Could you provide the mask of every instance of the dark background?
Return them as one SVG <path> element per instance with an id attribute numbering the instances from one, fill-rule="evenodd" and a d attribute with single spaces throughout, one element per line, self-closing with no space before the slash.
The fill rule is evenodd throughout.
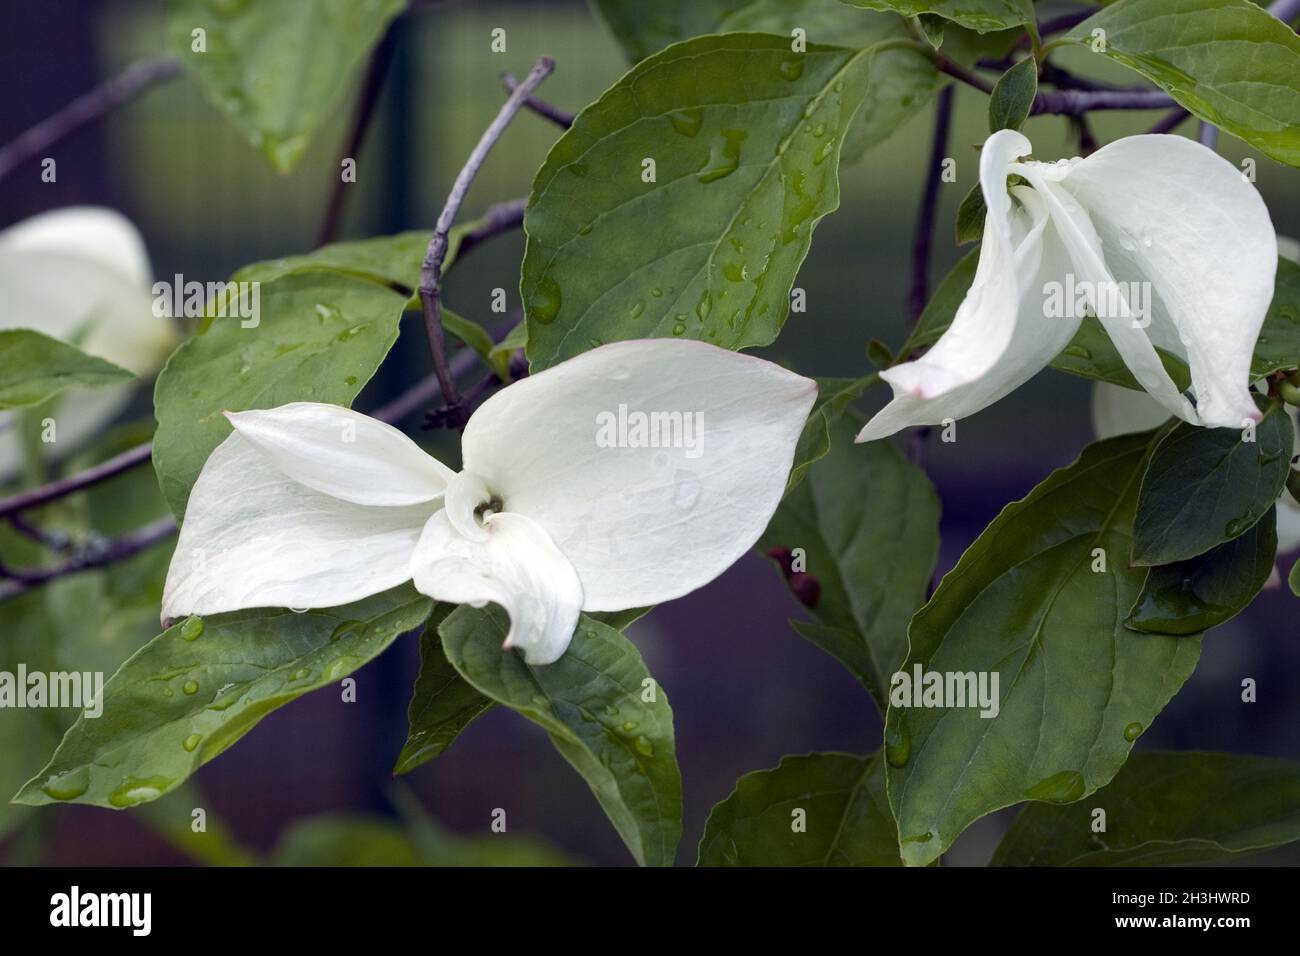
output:
<path id="1" fill-rule="evenodd" d="M 276 175 L 184 77 L 155 89 L 56 147 L 58 184 L 41 184 L 35 163 L 0 184 L 0 227 L 47 209 L 80 203 L 114 206 L 139 224 L 160 277 L 220 279 L 247 262 L 310 249 L 332 183 L 359 76 L 317 136 L 306 159 L 287 177 Z M 707 813 L 747 771 L 774 766 L 784 754 L 821 750 L 865 752 L 879 746 L 881 719 L 864 691 L 839 664 L 798 637 L 784 622 L 801 612 L 779 576 L 758 556 L 748 556 L 712 585 L 657 610 L 629 630 L 673 704 L 687 813 L 680 862 L 692 862 Z M 627 68 L 612 38 L 581 2 L 441 3 L 404 20 L 377 121 L 358 160 L 359 183 L 349 188 L 346 238 L 430 227 L 461 164 L 501 101 L 500 72 L 522 74 L 544 52 L 559 62 L 540 95 L 574 111 L 592 100 Z M 358 674 L 359 703 L 343 704 L 334 690 L 322 690 L 275 713 L 195 778 L 210 812 L 222 816 L 240 844 L 266 851 L 293 821 L 332 810 L 392 816 L 390 769 L 405 737 L 407 701 L 419 662 L 415 639 L 409 637 Z M 812 375 L 863 375 L 868 337 L 897 346 L 905 333 L 910 241 L 929 148 L 932 111 L 928 111 L 841 173 L 842 207 L 821 223 L 797 285 L 807 289 L 808 313 L 791 317 L 780 340 L 763 353 Z M 511 833 L 541 836 L 577 861 L 626 865 L 631 860 L 584 784 L 533 724 L 499 708 L 471 725 L 449 752 L 405 778 L 424 806 L 444 826 L 467 835 L 485 835 L 493 808 L 506 808 Z M 1300 655 L 1293 597 L 1283 589 L 1265 592 L 1245 614 L 1209 635 L 1195 675 L 1137 746 L 1224 750 L 1300 758 Z M 960 442 L 931 445 L 927 464 L 943 501 L 943 572 L 1005 503 L 1021 496 L 1090 441 L 1089 382 L 1048 371 L 998 405 L 960 424 Z M 6 4 L 0 20 L 0 142 L 9 140 L 132 60 L 163 49 L 160 2 L 52 0 Z M 132 813 L 69 807 L 36 811 L 24 825 L 40 839 L 22 844 L 24 861 L 103 864 L 185 862 L 184 856 Z M 470 192 L 465 218 L 495 201 L 523 195 L 558 130 L 526 112 L 512 125 Z M 960 87 L 949 153 L 958 158 L 958 182 L 942 186 L 933 282 L 959 257 L 951 233 L 956 204 L 976 179 L 974 146 L 986 136 L 984 95 Z M 475 251 L 450 280 L 446 300 L 463 314 L 487 318 L 490 289 L 505 287 L 515 308 L 523 237 L 516 232 Z M 356 407 L 371 408 L 429 371 L 420 329 L 412 326 Z M 1300 235 L 1295 172 L 1257 155 L 1258 183 L 1281 235 Z M 1014 810 L 977 822 L 946 857 L 948 863 L 982 865 Z M 1043 116 L 1025 127 L 1040 158 L 1075 154 L 1064 119 Z M 1149 128 L 1160 113 L 1099 116 L 1094 127 L 1101 142 Z M 487 35 L 497 25 L 508 29 L 509 53 L 491 55 Z M 1253 152 L 1226 135 L 1220 151 L 1234 163 Z M 1242 704 L 1239 684 L 1247 675 L 1258 680 L 1258 703 Z M 0 845 L 0 858 L 18 859 L 19 835 Z M 868 410 L 887 397 L 882 388 L 866 396 Z M 1269 860 L 1300 860 L 1300 852 L 1277 851 Z M 446 439 L 435 438 L 430 449 L 448 455 Z M 148 417 L 147 394 L 135 410 Z"/>

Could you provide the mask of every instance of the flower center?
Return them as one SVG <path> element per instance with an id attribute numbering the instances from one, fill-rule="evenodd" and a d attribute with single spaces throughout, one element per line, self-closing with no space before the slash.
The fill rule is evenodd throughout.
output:
<path id="1" fill-rule="evenodd" d="M 483 525 L 491 516 L 504 510 L 504 505 L 501 499 L 494 495 L 487 500 L 482 502 L 475 508 L 474 513 L 476 519 L 479 525 Z"/>

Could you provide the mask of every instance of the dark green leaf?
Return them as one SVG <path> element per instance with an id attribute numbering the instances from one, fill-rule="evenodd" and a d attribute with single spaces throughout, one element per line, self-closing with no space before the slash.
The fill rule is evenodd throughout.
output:
<path id="1" fill-rule="evenodd" d="M 818 396 L 798 440 L 786 491 L 787 495 L 801 482 L 808 468 L 827 453 L 831 447 L 830 426 L 867 388 L 879 379 L 875 374 L 861 378 L 818 378 Z"/>
<path id="2" fill-rule="evenodd" d="M 892 689 L 885 736 L 890 800 L 898 822 L 903 860 L 912 866 L 932 863 L 971 822 L 994 810 L 1029 799 L 1060 803 L 1075 801 L 1105 785 L 1124 763 L 1133 743 L 1192 672 L 1200 652 L 1200 638 L 1137 634 L 1122 624 L 1140 589 L 1145 573 L 1128 565 L 1133 517 L 1150 434 L 1121 437 L 1089 445 L 1075 463 L 1053 473 L 1023 500 L 1007 506 L 968 550 L 911 622 L 909 656 L 902 673 L 912 679 L 918 666 L 927 674 L 984 676 L 989 691 L 997 674 L 999 707 L 996 717 L 981 717 L 980 706 L 903 706 L 893 697 L 908 688 Z"/>
<path id="3" fill-rule="evenodd" d="M 1037 62 L 1033 56 L 1028 56 L 1014 65 L 1001 76 L 993 88 L 989 104 L 989 127 L 991 133 L 1005 128 L 1018 130 L 1028 117 L 1037 91 Z"/>
<path id="4" fill-rule="evenodd" d="M 520 285 L 528 324 L 528 353 L 534 369 L 545 368 L 603 342 L 633 338 L 680 335 L 734 348 L 771 342 L 784 324 L 795 274 L 805 257 L 815 223 L 839 204 L 838 157 L 841 139 L 867 87 L 870 53 L 810 45 L 806 53 L 792 53 L 786 38 L 735 33 L 686 41 L 642 62 L 579 115 L 572 128 L 556 143 L 536 178 L 524 226 L 529 236 Z M 643 158 L 656 162 L 656 182 L 642 182 Z"/>
<path id="5" fill-rule="evenodd" d="M 415 230 L 387 236 L 328 244 L 308 253 L 254 263 L 240 269 L 232 277 L 232 281 L 257 281 L 266 284 L 285 276 L 309 272 L 336 273 L 400 288 L 410 296 L 418 286 L 422 262 L 431 236 L 431 230 Z"/>
<path id="6" fill-rule="evenodd" d="M 0 410 L 40 404 L 67 388 L 75 386 L 95 388 L 124 383 L 135 378 L 130 372 L 110 362 L 85 353 L 74 346 L 29 329 L 0 330 Z"/>
<path id="7" fill-rule="evenodd" d="M 998 847 L 991 865 L 1010 866 L 1145 866 L 1202 863 L 1261 851 L 1300 840 L 1300 763 L 1252 755 L 1187 752 L 1154 752 L 1134 755 L 1110 784 L 1087 801 L 1067 806 L 1032 804 L 1024 809 Z M 1105 810 L 1105 833 L 1093 832 L 1096 808 Z"/>
<path id="8" fill-rule="evenodd" d="M 1300 596 L 1300 560 L 1297 560 L 1293 565 L 1288 577 L 1288 584 L 1291 591 L 1295 596 Z"/>
<path id="9" fill-rule="evenodd" d="M 528 666 L 517 652 L 501 648 L 509 628 L 507 615 L 496 605 L 481 609 L 461 605 L 439 628 L 446 656 L 463 678 L 487 696 L 514 709 L 545 729 L 559 752 L 581 773 L 637 862 L 643 865 L 672 865 L 681 832 L 681 781 L 676 759 L 671 710 L 663 690 L 654 683 L 634 646 L 618 632 L 584 615 L 565 654 L 552 665 Z"/>
<path id="10" fill-rule="evenodd" d="M 465 681 L 447 659 L 437 630 L 442 621 L 454 610 L 454 606 L 439 604 L 420 637 L 421 667 L 408 708 L 408 737 L 398 758 L 393 773 L 398 776 L 407 773 L 444 752 L 469 723 L 496 704 Z"/>
<path id="11" fill-rule="evenodd" d="M 1252 376 L 1264 377 L 1280 370 L 1300 367 L 1300 265 L 1285 258 L 1279 258 L 1273 298 L 1255 347 L 1252 363 Z"/>
<path id="12" fill-rule="evenodd" d="M 1273 570 L 1277 546 L 1275 507 L 1245 533 L 1194 558 L 1151 569 L 1125 624 L 1129 628 L 1147 633 L 1180 634 L 1198 633 L 1229 620 L 1246 607 L 1262 589 Z"/>
<path id="13" fill-rule="evenodd" d="M 432 603 L 408 584 L 347 606 L 297 613 L 283 609 L 255 609 L 190 619 L 172 626 L 131 657 L 104 686 L 103 714 L 97 718 L 78 717 L 47 766 L 23 787 L 14 800 L 29 805 L 72 802 L 120 809 L 155 799 L 172 790 L 248 732 L 270 712 L 308 692 L 339 681 L 381 653 L 399 635 L 417 627 L 428 617 Z"/>
<path id="14" fill-rule="evenodd" d="M 970 242 L 978 241 L 982 238 L 987 208 L 980 184 L 976 183 L 961 201 L 956 217 L 955 232 L 957 245 L 963 245 Z M 977 262 L 978 249 L 972 255 Z M 970 274 L 973 279 L 973 263 Z M 966 288 L 970 287 L 967 281 Z"/>
<path id="15" fill-rule="evenodd" d="M 1286 411 L 1277 405 L 1270 407 L 1248 441 L 1246 429 L 1206 428 L 1180 423 L 1161 438 L 1142 483 L 1134 532 L 1133 562 L 1138 565 L 1162 565 L 1187 560 L 1245 533 L 1273 506 L 1284 487 L 1290 468 L 1294 430 Z"/>
<path id="16" fill-rule="evenodd" d="M 403 0 L 206 0 L 167 0 L 167 31 L 170 44 L 209 99 L 280 172 L 286 172 L 297 163 L 317 126 L 330 114 L 345 87 L 350 73 L 382 36 L 390 22 L 405 6 Z M 201 49 L 195 30 L 203 31 Z"/>
<path id="17" fill-rule="evenodd" d="M 1248 0 L 1121 0 L 1079 24 L 1065 39 L 1088 47 L 1152 80 L 1194 115 L 1245 140 L 1273 158 L 1293 166 L 1300 165 L 1300 89 L 1294 79 L 1300 72 L 1300 42 L 1293 29 Z"/>
<path id="18" fill-rule="evenodd" d="M 246 329 L 239 317 L 219 318 L 175 352 L 159 377 L 155 389 L 155 412 L 158 422 L 152 457 L 161 487 L 175 515 L 182 516 L 189 492 L 209 454 L 232 430 L 222 412 L 275 406 L 296 401 L 316 401 L 348 406 L 377 369 L 396 339 L 406 297 L 380 284 L 331 272 L 293 273 L 260 286 L 260 322 Z"/>
<path id="19" fill-rule="evenodd" d="M 861 422 L 856 415 L 842 415 L 832 422 L 830 453 L 811 466 L 803 482 L 785 497 L 757 546 L 762 550 L 803 548 L 807 574 L 816 584 L 816 600 L 809 609 L 814 621 L 793 621 L 798 633 L 840 660 L 884 708 L 891 677 L 907 654 L 907 622 L 924 601 L 937 556 L 939 503 L 922 469 L 907 460 L 888 442 L 852 443 Z M 807 599 L 810 590 L 795 591 Z"/>
<path id="20" fill-rule="evenodd" d="M 777 768 L 753 772 L 740 778 L 733 793 L 711 810 L 699 848 L 699 866 L 896 866 L 900 863 L 897 836 L 884 790 L 885 776 L 879 750 L 864 758 L 835 752 L 783 757 Z"/>
<path id="21" fill-rule="evenodd" d="M 1034 22 L 1034 15 L 1031 0 L 842 0 L 849 5 L 874 10 L 891 11 L 907 16 L 931 14 L 983 33 L 1003 30 Z"/>
<path id="22" fill-rule="evenodd" d="M 933 49 L 938 49 L 942 46 L 944 38 L 944 26 L 948 21 L 934 14 L 918 14 L 916 18 L 917 24 L 927 41 Z"/>

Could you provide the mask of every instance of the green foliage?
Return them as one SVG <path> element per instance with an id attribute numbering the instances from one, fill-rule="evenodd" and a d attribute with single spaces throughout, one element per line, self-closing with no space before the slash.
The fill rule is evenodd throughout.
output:
<path id="1" fill-rule="evenodd" d="M 989 129 L 991 133 L 1003 129 L 1019 129 L 1028 117 L 1037 91 L 1037 61 L 1030 56 L 1019 61 L 1002 75 L 994 86 L 989 103 Z M 962 240 L 959 227 L 959 243 Z M 959 213 L 959 224 L 962 219 Z"/>
<path id="2" fill-rule="evenodd" d="M 967 551 L 910 624 L 910 650 L 903 672 L 999 674 L 1000 705 L 996 718 L 984 718 L 975 706 L 891 706 L 887 714 L 885 743 L 890 800 L 898 825 L 903 860 L 912 866 L 932 863 L 971 822 L 994 810 L 1026 800 L 1068 804 L 1106 785 L 1125 762 L 1133 743 L 1192 672 L 1200 651 L 1200 638 L 1137 634 L 1123 623 L 1142 586 L 1144 573 L 1128 566 L 1133 517 L 1150 435 L 1121 437 L 1089 445 L 1075 463 L 1053 473 L 1022 500 L 1006 507 Z"/>
<path id="3" fill-rule="evenodd" d="M 783 757 L 777 768 L 753 772 L 740 778 L 732 794 L 712 809 L 700 844 L 698 866 L 898 866 L 899 856 L 896 834 L 885 793 L 885 775 L 879 750 L 864 758 L 835 752 Z"/>
<path id="4" fill-rule="evenodd" d="M 907 653 L 907 622 L 924 600 L 938 554 L 939 501 L 922 469 L 907 460 L 889 442 L 852 443 L 861 422 L 856 415 L 844 414 L 832 421 L 830 451 L 809 469 L 804 481 L 784 499 L 757 546 L 762 550 L 803 548 L 807 575 L 817 582 L 816 600 L 809 608 L 813 621 L 792 620 L 794 630 L 841 661 L 884 709 L 891 675 L 898 669 Z"/>
<path id="5" fill-rule="evenodd" d="M 428 617 L 432 604 L 408 584 L 350 605 L 298 613 L 282 609 L 246 610 L 186 620 L 167 629 L 123 664 L 105 686 L 100 718 L 78 717 L 47 766 L 23 787 L 14 800 L 31 806 L 69 801 L 119 809 L 154 800 L 179 786 L 194 772 L 238 740 L 270 712 L 308 692 L 341 680 L 379 654 L 399 635 L 417 627 Z"/>
<path id="6" fill-rule="evenodd" d="M 1261 851 L 1300 840 L 1300 763 L 1250 755 L 1188 752 L 1155 752 L 1134 755 L 1111 783 L 1087 801 L 1066 806 L 1030 804 L 1017 819 L 997 849 L 991 864 L 1005 866 L 1143 866 L 1203 863 Z M 1105 833 L 1094 832 L 1097 809 L 1105 810 Z"/>
<path id="7" fill-rule="evenodd" d="M 1142 483 L 1134 529 L 1133 562 L 1139 565 L 1163 565 L 1190 559 L 1247 532 L 1271 509 L 1284 488 L 1290 469 L 1294 432 L 1290 419 L 1280 406 L 1272 405 L 1251 436 L 1245 429 L 1206 428 L 1180 423 L 1161 437 Z"/>
<path id="8" fill-rule="evenodd" d="M 1300 166 L 1300 90 L 1294 80 L 1300 72 L 1300 40 L 1292 29 L 1249 0 L 1120 0 L 1079 24 L 1065 39 L 1086 46 L 1155 82 L 1193 115 L 1237 136 L 1281 162 Z"/>
<path id="9" fill-rule="evenodd" d="M 65 389 L 75 386 L 95 388 L 124 383 L 135 378 L 130 372 L 102 359 L 87 354 L 73 346 L 29 329 L 0 330 L 0 410 L 37 405 L 46 401 Z"/>
<path id="10" fill-rule="evenodd" d="M 676 759 L 671 710 L 663 690 L 653 681 L 634 646 L 616 630 L 584 615 L 567 652 L 552 665 L 529 667 L 515 651 L 501 647 L 509 629 L 508 617 L 494 604 L 481 610 L 462 605 L 438 627 L 446 657 L 463 679 L 486 696 L 513 709 L 542 727 L 565 759 L 582 775 L 637 862 L 645 866 L 672 865 L 682 828 L 681 781 Z"/>
<path id="11" fill-rule="evenodd" d="M 861 378 L 824 378 L 818 380 L 818 396 L 798 440 L 787 487 L 787 494 L 800 483 L 811 465 L 826 455 L 831 446 L 830 425 L 841 416 L 849 405 L 878 380 L 877 374 Z"/>
<path id="12" fill-rule="evenodd" d="M 787 38 L 735 33 L 686 41 L 642 62 L 579 115 L 572 128 L 556 143 L 535 180 L 525 223 L 528 241 L 520 282 L 528 326 L 528 354 L 534 369 L 545 368 L 607 340 L 682 335 L 733 348 L 770 343 L 784 324 L 795 274 L 806 255 L 815 223 L 839 204 L 838 163 L 840 144 L 869 80 L 870 52 L 809 45 L 807 53 L 792 53 Z M 644 159 L 655 163 L 655 182 L 643 182 Z"/>
<path id="13" fill-rule="evenodd" d="M 169 43 L 211 101 L 281 173 L 289 171 L 301 157 L 314 131 L 335 107 L 351 72 L 383 35 L 390 21 L 405 8 L 401 0 L 167 0 L 167 29 Z M 201 51 L 197 48 L 196 30 L 203 30 Z"/>
<path id="14" fill-rule="evenodd" d="M 997 31 L 1034 23 L 1034 13 L 1031 0 L 842 0 L 849 5 L 874 10 L 892 11 L 907 16 L 930 14 L 982 33 Z"/>

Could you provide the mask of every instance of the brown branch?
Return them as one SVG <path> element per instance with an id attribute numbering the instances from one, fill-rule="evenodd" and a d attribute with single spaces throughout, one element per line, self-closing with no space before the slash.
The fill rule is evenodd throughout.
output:
<path id="1" fill-rule="evenodd" d="M 176 531 L 176 522 L 170 515 L 156 520 L 133 531 L 111 539 L 94 541 L 82 546 L 79 552 L 61 564 L 32 570 L 11 569 L 0 565 L 0 576 L 6 579 L 0 586 L 0 600 L 8 599 L 59 578 L 80 572 L 99 568 L 127 559 L 163 541 Z"/>
<path id="2" fill-rule="evenodd" d="M 448 235 L 471 184 L 490 151 L 530 94 L 554 70 L 554 61 L 548 57 L 541 57 L 524 81 L 513 91 L 480 139 L 456 179 L 442 211 L 439 216 L 423 262 L 419 292 L 423 308 L 426 330 L 435 370 L 447 407 L 453 411 L 448 422 L 462 429 L 465 421 L 464 402 L 457 388 L 447 363 L 446 348 L 440 316 L 441 273 L 448 246 Z"/>
<path id="3" fill-rule="evenodd" d="M 152 449 L 152 443 L 147 442 L 122 453 L 82 472 L 0 500 L 0 517 L 4 517 L 48 503 L 94 485 L 150 460 Z"/>
<path id="4" fill-rule="evenodd" d="M 65 107 L 34 126 L 0 149 L 0 181 L 28 162 L 42 156 L 51 147 L 114 108 L 127 102 L 146 89 L 177 75 L 181 69 L 181 63 L 176 57 L 165 55 L 137 62 L 74 100 Z"/>
<path id="5" fill-rule="evenodd" d="M 570 128 L 574 122 L 575 114 L 561 109 L 539 98 L 529 96 L 524 99 L 524 105 L 538 115 L 565 129 Z M 502 83 L 507 91 L 513 93 L 518 86 L 518 82 L 512 73 L 507 72 L 502 75 Z"/>

